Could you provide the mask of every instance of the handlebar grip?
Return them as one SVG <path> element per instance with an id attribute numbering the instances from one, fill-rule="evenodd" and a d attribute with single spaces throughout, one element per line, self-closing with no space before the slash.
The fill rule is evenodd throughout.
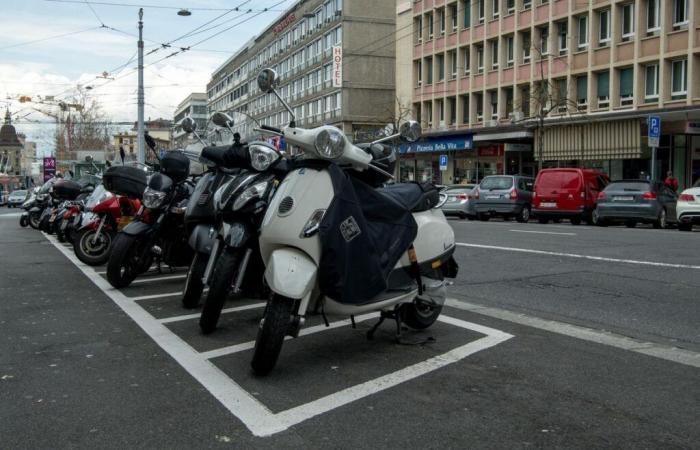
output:
<path id="1" fill-rule="evenodd" d="M 262 124 L 264 125 L 260 125 L 260 127 L 261 129 L 277 133 L 282 133 L 282 130 L 276 127 L 274 127 L 266 125 Z"/>

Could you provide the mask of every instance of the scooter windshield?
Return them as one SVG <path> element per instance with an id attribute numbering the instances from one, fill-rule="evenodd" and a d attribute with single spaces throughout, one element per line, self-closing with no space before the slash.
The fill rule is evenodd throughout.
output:
<path id="1" fill-rule="evenodd" d="M 85 205 L 87 209 L 93 208 L 95 206 L 113 195 L 112 193 L 106 190 L 102 184 L 101 184 L 94 188 L 94 191 L 87 197 Z"/>

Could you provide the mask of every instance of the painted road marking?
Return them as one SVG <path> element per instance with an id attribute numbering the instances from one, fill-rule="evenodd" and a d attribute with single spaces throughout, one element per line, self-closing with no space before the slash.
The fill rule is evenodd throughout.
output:
<path id="1" fill-rule="evenodd" d="M 200 318 L 201 312 L 196 313 L 192 314 L 163 318 L 158 320 L 162 323 L 170 323 L 189 320 L 196 319 Z M 226 314 L 226 313 L 242 311 L 253 309 L 262 308 L 267 304 L 265 302 L 256 303 L 237 307 L 226 308 L 221 310 L 221 314 Z"/>
<path id="2" fill-rule="evenodd" d="M 512 232 L 525 233 L 540 234 L 555 235 L 574 236 L 578 235 L 576 233 L 558 232 L 536 231 L 534 231 L 520 230 L 511 229 L 508 231 Z"/>
<path id="3" fill-rule="evenodd" d="M 700 266 L 695 265 L 677 264 L 657 262 L 623 259 L 595 256 L 567 253 L 528 249 L 521 248 L 507 247 L 490 245 L 463 243 L 456 243 L 456 246 L 515 252 L 538 254 L 542 255 L 574 258 L 608 262 L 612 262 L 629 264 L 644 265 L 659 267 L 678 268 L 691 269 L 700 270 Z"/>
<path id="4" fill-rule="evenodd" d="M 700 353 L 652 342 L 643 341 L 618 334 L 547 319 L 540 318 L 499 308 L 489 307 L 453 299 L 447 299 L 446 305 L 455 308 L 551 332 L 575 338 L 639 353 L 689 366 L 700 368 Z"/>
<path id="5" fill-rule="evenodd" d="M 187 277 L 187 274 L 182 274 L 180 275 L 174 275 L 159 277 L 137 279 L 132 282 L 132 284 L 139 284 L 157 281 L 161 281 L 177 279 L 182 279 Z"/>
<path id="6" fill-rule="evenodd" d="M 135 297 L 131 297 L 125 296 L 127 298 L 132 301 L 148 300 L 151 299 L 167 297 L 175 296 L 179 296 L 183 294 L 183 292 L 171 292 L 173 293 L 168 293 L 158 294 L 139 296 Z"/>
<path id="7" fill-rule="evenodd" d="M 491 328 L 454 318 L 442 316 L 437 319 L 442 322 L 483 334 L 481 338 L 421 362 L 369 381 L 351 387 L 282 412 L 274 413 L 267 407 L 223 372 L 201 353 L 197 351 L 150 314 L 135 301 L 110 285 L 104 278 L 97 275 L 94 270 L 77 259 L 73 253 L 64 248 L 50 235 L 43 235 L 94 284 L 133 320 L 152 339 L 250 430 L 255 436 L 269 436 L 286 430 L 292 426 L 334 409 L 416 378 L 463 359 L 475 353 L 492 347 L 511 339 L 513 335 Z M 349 325 L 348 319 L 344 324 Z"/>

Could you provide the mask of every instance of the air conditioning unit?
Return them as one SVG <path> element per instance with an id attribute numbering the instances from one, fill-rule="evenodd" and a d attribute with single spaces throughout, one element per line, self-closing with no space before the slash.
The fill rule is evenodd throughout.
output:
<path id="1" fill-rule="evenodd" d="M 444 120 L 440 120 L 442 121 L 439 121 L 439 129 L 444 129 L 446 128 L 446 124 Z"/>
<path id="2" fill-rule="evenodd" d="M 499 126 L 498 125 L 498 121 L 496 120 L 490 120 L 486 122 L 486 126 L 491 127 Z"/>
<path id="3" fill-rule="evenodd" d="M 515 122 L 524 120 L 524 113 L 521 111 L 515 111 L 511 113 L 510 112 L 509 118 L 513 121 Z"/>

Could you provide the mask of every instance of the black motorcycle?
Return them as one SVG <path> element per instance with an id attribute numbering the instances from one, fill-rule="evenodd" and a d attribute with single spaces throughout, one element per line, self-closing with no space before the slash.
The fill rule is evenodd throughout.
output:
<path id="1" fill-rule="evenodd" d="M 140 274 L 148 270 L 155 258 L 159 266 L 163 262 L 171 266 L 189 266 L 193 253 L 187 242 L 187 235 L 184 222 L 184 215 L 188 201 L 192 191 L 192 182 L 188 180 L 190 161 L 182 152 L 170 151 L 159 162 L 159 171 L 152 175 L 142 197 L 142 207 L 133 221 L 117 234 L 107 265 L 107 279 L 114 288 L 125 288 Z M 104 174 L 105 185 L 111 182 L 109 171 Z"/>

